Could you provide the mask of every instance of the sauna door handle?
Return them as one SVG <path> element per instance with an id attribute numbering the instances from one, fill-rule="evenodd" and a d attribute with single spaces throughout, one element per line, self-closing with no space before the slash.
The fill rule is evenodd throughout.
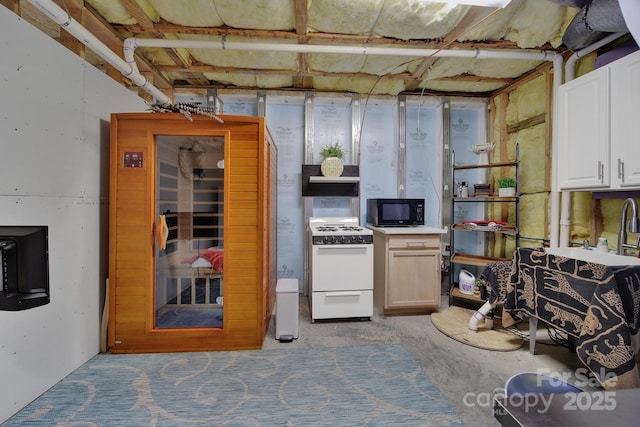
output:
<path id="1" fill-rule="evenodd" d="M 166 249 L 166 245 L 168 237 L 169 232 L 167 224 L 165 215 L 159 215 L 158 222 L 156 229 L 156 236 L 158 245 L 160 250 Z"/>

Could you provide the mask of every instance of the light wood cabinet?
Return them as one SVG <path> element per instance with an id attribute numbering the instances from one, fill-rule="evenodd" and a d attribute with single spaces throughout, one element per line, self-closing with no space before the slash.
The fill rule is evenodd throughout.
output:
<path id="1" fill-rule="evenodd" d="M 393 228 L 370 227 L 374 233 L 374 303 L 379 312 L 383 313 L 418 312 L 432 312 L 440 306 L 441 285 L 441 234 L 444 230 L 427 227 Z"/>
<path id="2" fill-rule="evenodd" d="M 566 83 L 559 88 L 557 105 L 558 113 L 558 185 L 560 190 L 627 190 L 640 188 L 640 146 L 635 128 L 635 117 L 640 106 L 640 52 L 636 52 Z"/>

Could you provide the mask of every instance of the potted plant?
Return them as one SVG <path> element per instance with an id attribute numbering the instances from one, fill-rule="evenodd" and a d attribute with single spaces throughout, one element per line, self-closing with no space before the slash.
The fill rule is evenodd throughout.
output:
<path id="1" fill-rule="evenodd" d="M 341 176 L 343 172 L 344 168 L 343 162 L 344 152 L 339 143 L 337 142 L 334 144 L 323 146 L 320 151 L 320 154 L 322 158 L 321 169 L 322 176 Z"/>
<path id="2" fill-rule="evenodd" d="M 507 177 L 505 178 L 498 178 L 497 181 L 498 189 L 498 193 L 500 197 L 511 197 L 515 196 L 515 188 L 516 184 L 515 179 Z"/>

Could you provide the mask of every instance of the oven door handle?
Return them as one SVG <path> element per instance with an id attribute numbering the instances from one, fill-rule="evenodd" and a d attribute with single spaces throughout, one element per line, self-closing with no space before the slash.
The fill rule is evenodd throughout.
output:
<path id="1" fill-rule="evenodd" d="M 361 252 L 365 252 L 372 245 L 362 244 L 336 244 L 334 245 L 317 245 L 318 251 L 321 252 L 326 252 L 340 250 L 347 250 Z"/>
<path id="2" fill-rule="evenodd" d="M 346 291 L 342 292 L 324 292 L 325 297 L 337 297 L 356 296 L 361 296 L 362 294 L 361 292 L 357 291 Z"/>

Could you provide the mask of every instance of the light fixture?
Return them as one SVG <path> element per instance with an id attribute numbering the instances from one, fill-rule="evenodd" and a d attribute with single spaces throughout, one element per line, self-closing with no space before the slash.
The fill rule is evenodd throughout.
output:
<path id="1" fill-rule="evenodd" d="M 437 2 L 450 4 L 454 5 L 461 4 L 477 6 L 497 8 L 503 8 L 507 6 L 512 0 L 433 0 L 433 2 Z"/>

